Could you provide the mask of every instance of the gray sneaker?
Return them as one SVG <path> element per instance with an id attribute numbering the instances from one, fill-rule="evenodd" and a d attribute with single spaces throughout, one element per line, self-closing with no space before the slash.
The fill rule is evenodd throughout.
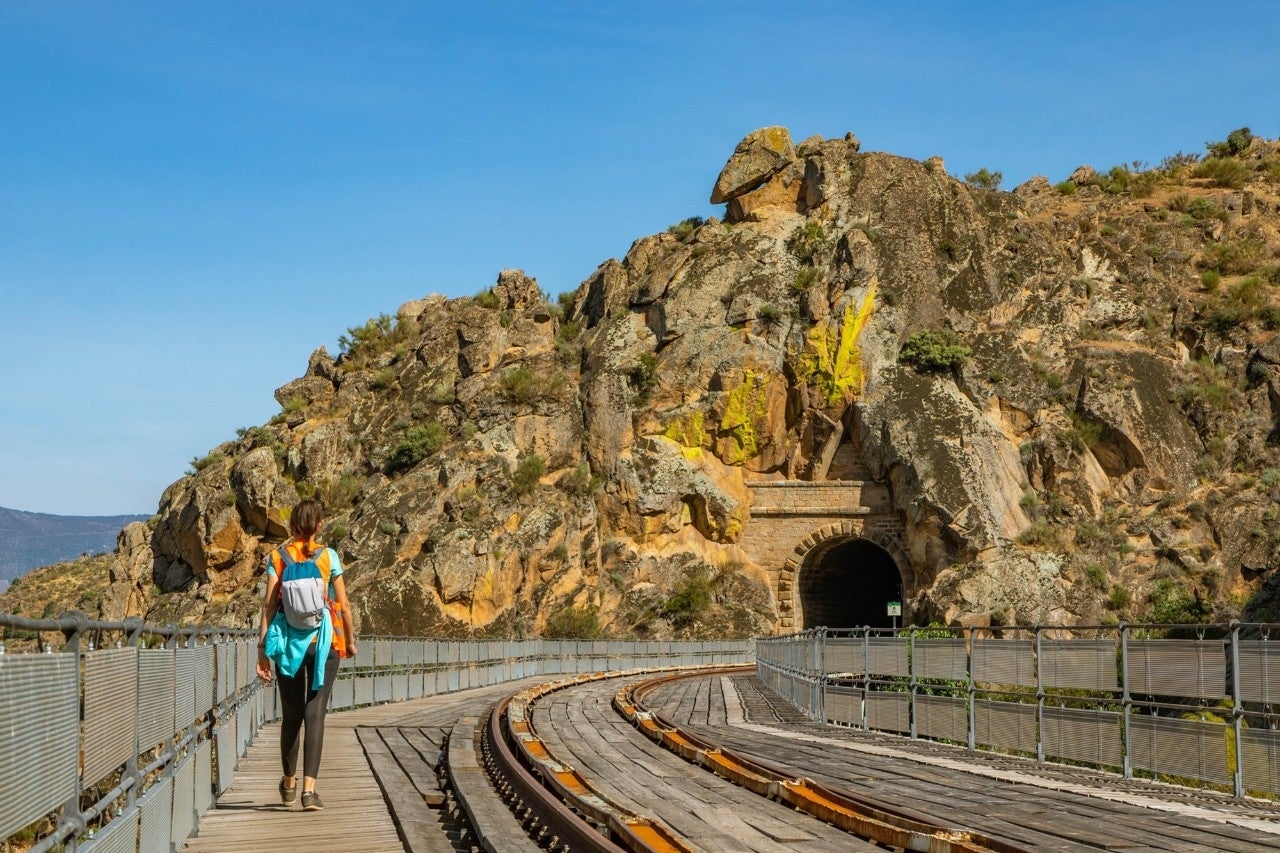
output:
<path id="1" fill-rule="evenodd" d="M 301 796 L 302 810 L 311 811 L 323 810 L 325 807 L 318 794 L 313 791 L 304 791 Z"/>
<path id="2" fill-rule="evenodd" d="M 279 792 L 282 804 L 289 805 L 294 803 L 297 797 L 298 790 L 296 781 L 294 787 L 287 787 L 283 778 L 282 778 L 279 784 Z"/>

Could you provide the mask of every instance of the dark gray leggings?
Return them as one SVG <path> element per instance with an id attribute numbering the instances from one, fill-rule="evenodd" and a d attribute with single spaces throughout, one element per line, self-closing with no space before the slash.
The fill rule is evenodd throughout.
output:
<path id="1" fill-rule="evenodd" d="M 279 693 L 282 705 L 282 718 L 280 736 L 280 749 L 284 775 L 293 777 L 296 773 L 300 731 L 305 719 L 304 776 L 317 778 L 322 754 L 325 716 L 332 686 L 339 664 L 338 655 L 331 650 L 326 659 L 324 683 L 319 691 L 310 689 L 315 665 L 315 646 L 306 652 L 302 663 L 294 676 L 278 675 Z"/>

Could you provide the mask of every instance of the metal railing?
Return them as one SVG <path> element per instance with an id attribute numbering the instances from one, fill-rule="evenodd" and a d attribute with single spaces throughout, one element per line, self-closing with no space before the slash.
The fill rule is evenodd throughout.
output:
<path id="1" fill-rule="evenodd" d="M 279 718 L 278 692 L 255 677 L 257 631 L 148 625 L 138 620 L 99 622 L 75 612 L 51 620 L 0 614 L 10 650 L 0 641 L 0 849 L 16 845 L 36 853 L 54 850 L 103 853 L 169 853 L 197 829 L 200 817 L 233 782 L 239 761 L 263 723 Z M 534 676 L 680 665 L 751 663 L 751 641 L 677 642 L 573 641 L 475 641 L 365 637 L 359 644 L 360 654 L 341 663 L 331 695 L 331 711 L 409 699 Z M 35 650 L 31 653 L 14 653 L 19 645 Z"/>
<path id="2" fill-rule="evenodd" d="M 823 628 L 755 641 L 757 674 L 765 683 L 815 721 L 1006 752 L 1136 776 L 1232 791 L 1236 797 L 1280 798 L 1280 625 L 1233 623 L 1222 625 L 1027 626 L 992 629 L 905 628 L 834 631 Z"/>

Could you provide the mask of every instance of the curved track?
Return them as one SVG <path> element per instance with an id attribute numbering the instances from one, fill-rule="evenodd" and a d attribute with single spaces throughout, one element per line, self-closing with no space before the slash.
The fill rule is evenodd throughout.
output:
<path id="1" fill-rule="evenodd" d="M 764 688 L 752 675 L 689 672 L 659 681 L 654 673 L 551 684 L 532 679 L 509 684 L 364 709 L 334 717 L 334 749 L 350 740 L 348 786 L 338 771 L 327 775 L 332 808 L 318 815 L 282 813 L 275 792 L 279 760 L 272 742 L 254 746 L 238 779 L 247 788 L 206 816 L 186 850 L 260 849 L 258 831 L 293 850 L 315 845 L 302 830 L 350 823 L 327 833 L 372 842 L 378 831 L 412 851 L 663 850 L 743 851 L 908 849 L 937 851 L 1012 850 L 1231 853 L 1280 849 L 1280 805 L 1137 780 L 988 752 L 813 724 Z M 824 818 L 850 827 L 844 803 L 863 809 L 855 817 L 884 823 L 870 843 L 789 807 L 798 791 L 819 804 L 834 804 Z M 637 716 L 631 695 L 655 712 L 639 725 L 672 749 L 663 748 L 628 723 L 612 703 Z M 364 762 L 352 762 L 362 746 L 377 783 L 356 791 Z M 385 801 L 395 825 L 377 831 L 373 814 Z M 515 782 L 502 763 L 519 765 L 525 779 Z M 739 787 L 707 770 L 740 779 Z M 548 796 L 554 789 L 572 804 Z"/>
<path id="2" fill-rule="evenodd" d="M 1238 802 L 1225 795 L 1136 780 L 1061 765 L 1037 764 L 1033 760 L 817 724 L 807 721 L 750 675 L 682 679 L 654 686 L 643 698 L 648 707 L 698 736 L 714 740 L 743 755 L 790 768 L 790 772 L 854 792 L 865 792 L 880 800 L 909 804 L 912 810 L 944 823 L 959 824 L 1042 851 L 1185 851 L 1191 853 L 1280 850 L 1280 807 L 1257 801 Z"/>

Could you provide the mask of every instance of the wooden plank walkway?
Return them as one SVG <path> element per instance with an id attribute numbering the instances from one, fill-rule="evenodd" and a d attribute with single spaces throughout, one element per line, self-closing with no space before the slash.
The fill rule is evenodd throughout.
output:
<path id="1" fill-rule="evenodd" d="M 460 716 L 475 715 L 500 696 L 542 679 L 534 679 L 328 714 L 323 759 L 316 789 L 327 807 L 322 811 L 304 812 L 296 801 L 292 806 L 281 805 L 277 789 L 281 776 L 278 723 L 265 725 L 240 761 L 233 783 L 199 822 L 198 834 L 188 839 L 181 849 L 193 853 L 232 853 L 269 850 L 275 853 L 318 853 L 325 850 L 430 851 L 455 849 L 456 831 L 452 837 L 439 812 L 443 798 L 439 791 L 421 790 L 418 801 L 404 792 L 418 786 L 427 790 L 432 783 L 425 767 L 442 736 Z M 396 829 L 398 819 L 411 843 L 407 849 Z M 420 748 L 410 752 L 403 749 L 410 739 Z M 361 744 L 362 738 L 377 745 L 367 751 Z M 377 774 L 370 764 L 370 757 L 377 763 Z M 399 811 L 388 807 L 388 798 Z"/>
<path id="2" fill-rule="evenodd" d="M 677 722 L 742 752 L 796 769 L 816 779 L 910 807 L 933 817 L 1044 850 L 1213 853 L 1280 850 L 1280 806 L 1255 800 L 1238 801 L 1216 792 L 1184 788 L 1056 764 L 1037 764 L 1034 760 L 936 743 L 797 721 L 779 704 L 787 719 L 778 719 L 767 701 L 767 688 L 751 676 L 696 678 L 664 685 L 649 694 L 645 703 Z"/>
<path id="3" fill-rule="evenodd" d="M 878 847 L 779 803 L 764 798 L 689 763 L 651 742 L 612 709 L 610 702 L 620 683 L 615 679 L 583 684 L 549 694 L 533 706 L 533 726 L 555 758 L 576 768 L 593 788 L 619 805 L 637 813 L 662 820 L 694 846 L 709 853 L 724 851 L 751 851 L 755 853 L 784 853 L 788 851 L 880 851 Z"/>

